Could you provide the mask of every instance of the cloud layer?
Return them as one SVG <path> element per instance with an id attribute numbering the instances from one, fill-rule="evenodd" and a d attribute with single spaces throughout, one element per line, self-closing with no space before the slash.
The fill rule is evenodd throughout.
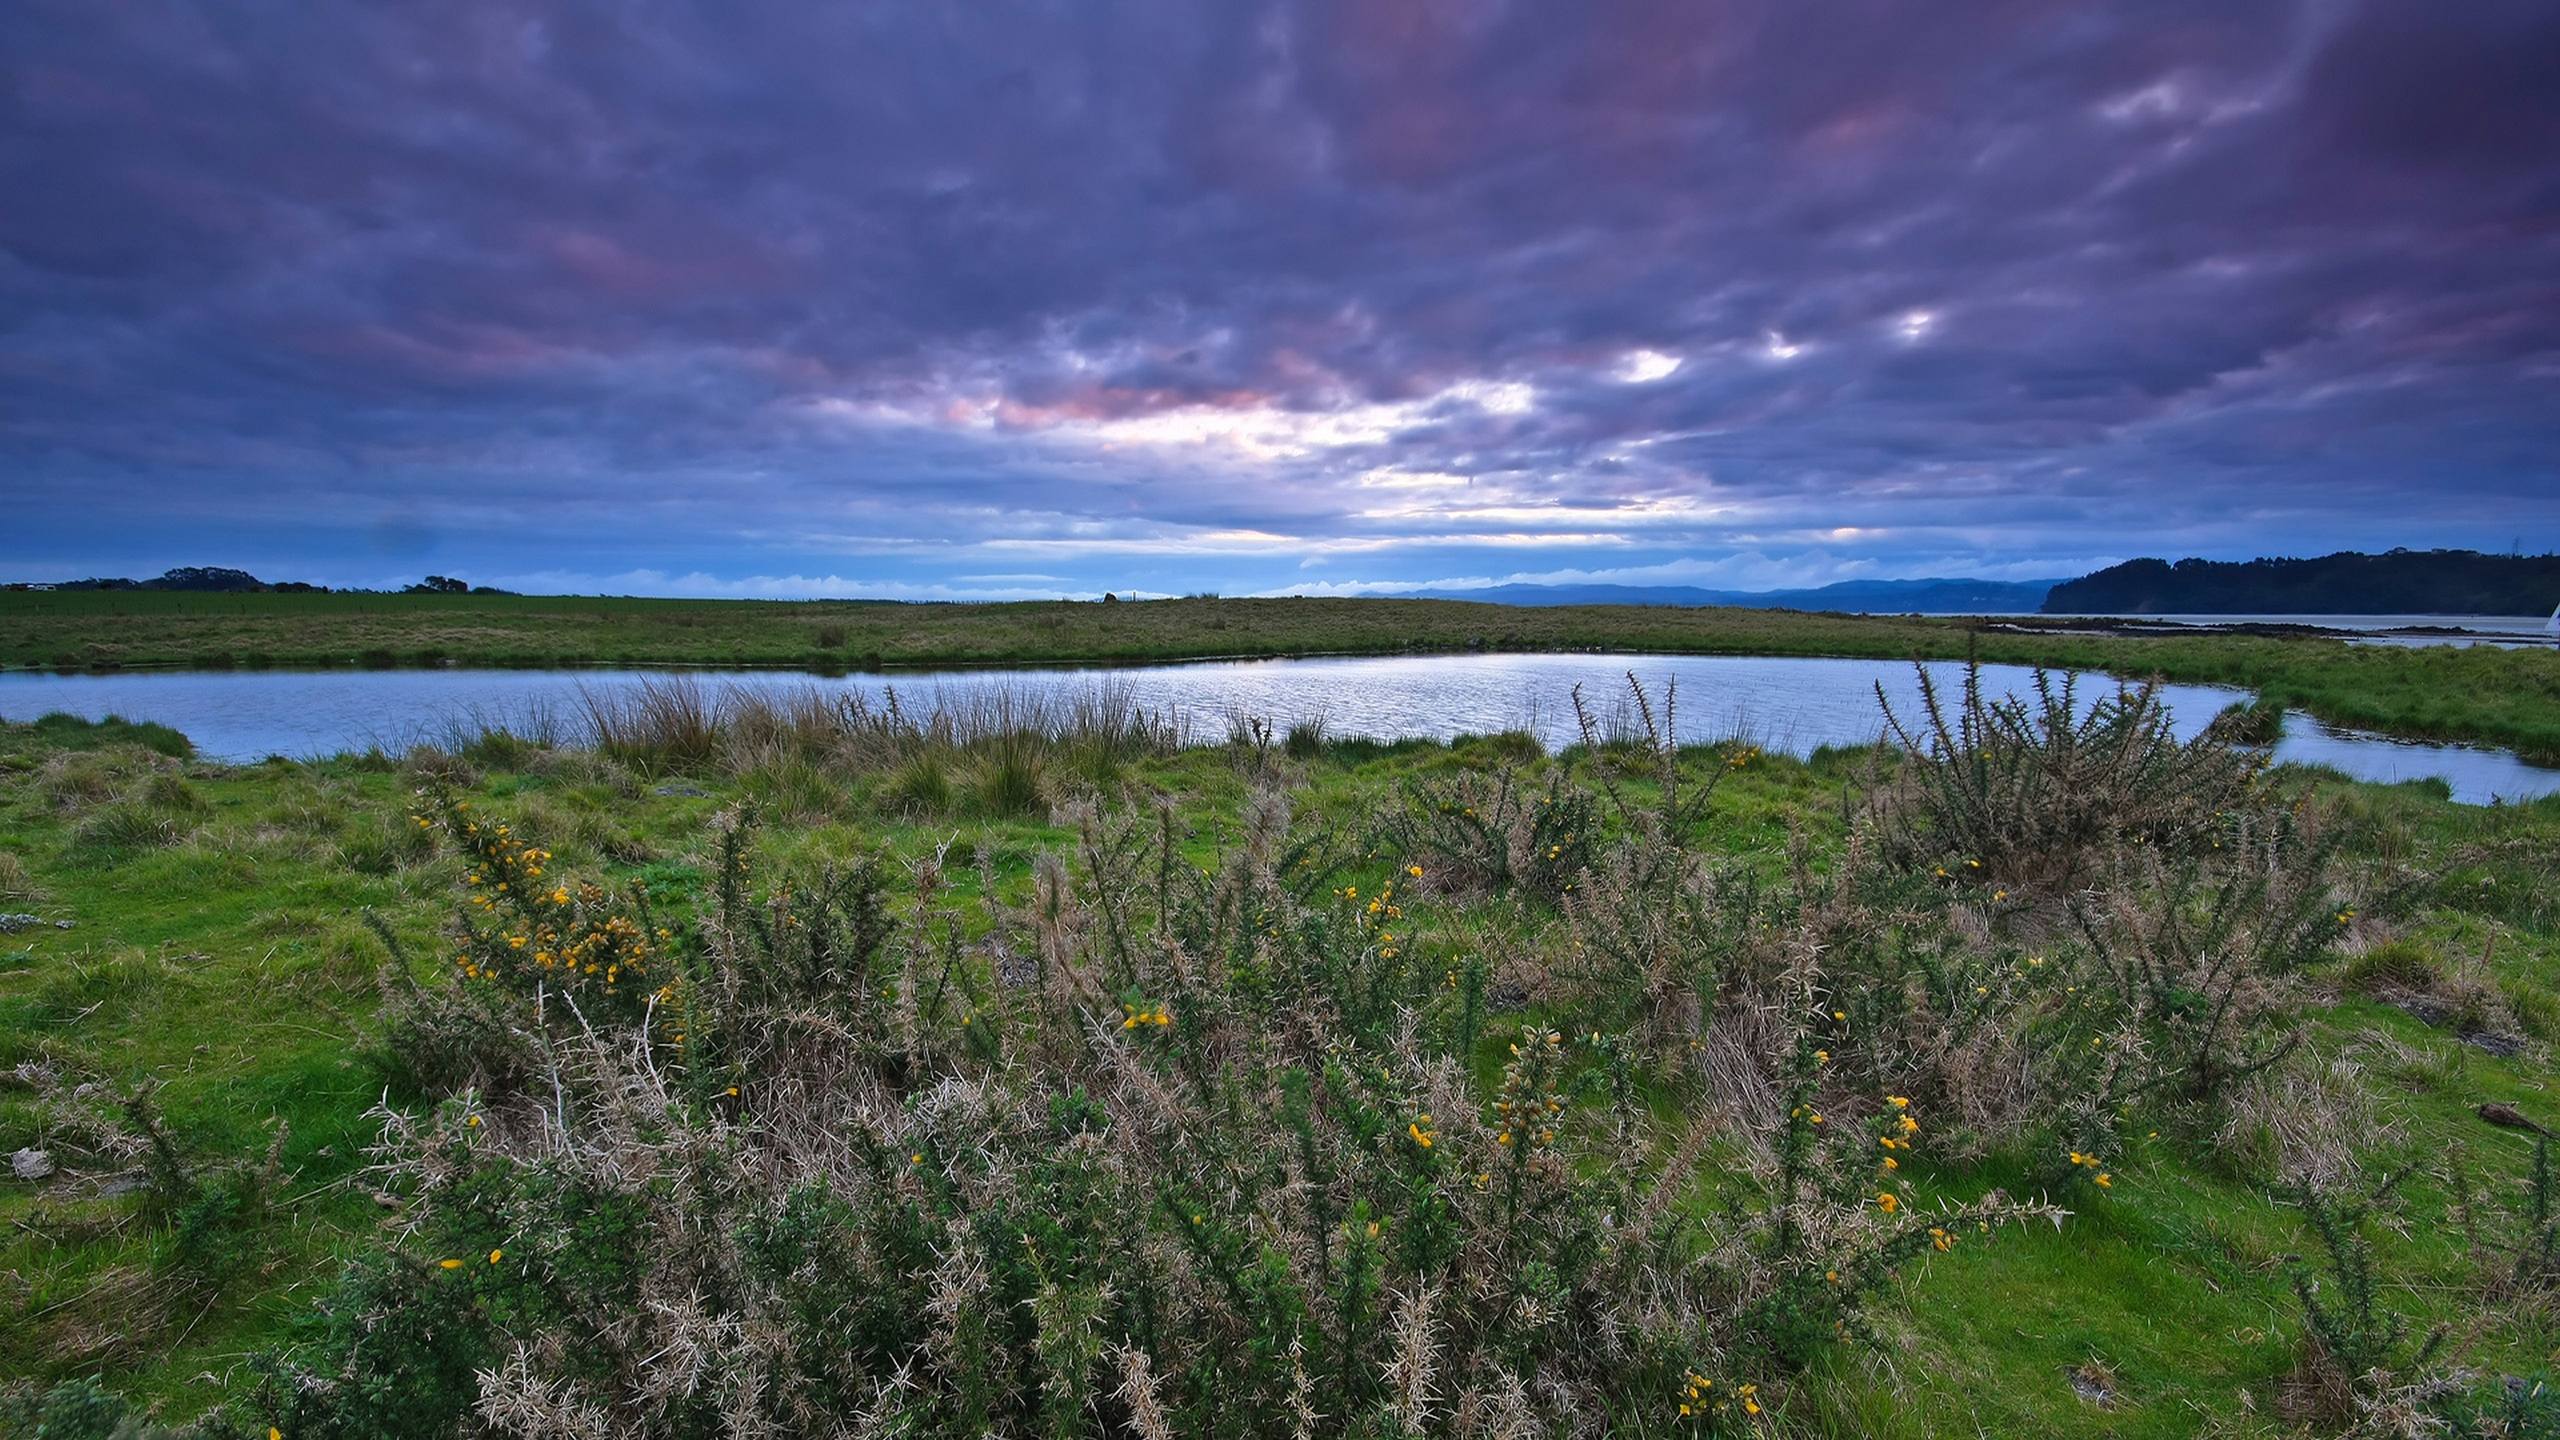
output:
<path id="1" fill-rule="evenodd" d="M 2136 553 L 2243 555 L 2428 544 L 2560 546 L 2560 9 L 2539 0 L 2366 4 L 1497 3 L 1365 0 L 1326 4 L 204 6 L 26 0 L 0 63 L 0 572 L 41 577 L 214 562 L 355 584 L 437 570 L 548 588 L 911 596 L 1360 587 L 1549 575 L 1752 587 L 1868 575 L 2065 574 Z"/>

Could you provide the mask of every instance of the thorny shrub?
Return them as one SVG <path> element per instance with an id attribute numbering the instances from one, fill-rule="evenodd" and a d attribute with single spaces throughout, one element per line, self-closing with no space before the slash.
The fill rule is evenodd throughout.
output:
<path id="1" fill-rule="evenodd" d="M 2328 954 L 2352 922 L 2330 839 L 2316 812 L 2264 793 L 2247 770 L 2221 770 L 2228 788 L 2189 796 L 2214 823 L 2173 843 L 2142 828 L 2088 845 L 2065 888 L 1977 879 L 2003 867 L 1968 855 L 1938 863 L 1896 839 L 1936 830 L 1937 819 L 1911 820 L 1908 809 L 1937 812 L 1929 790 L 1895 786 L 1867 812 L 1825 881 L 1798 869 L 1802 918 L 1796 943 L 1818 952 L 1826 1002 L 1843 1014 L 1840 1061 L 1865 1083 L 1925 1099 L 1946 1121 L 1959 1152 L 2028 1147 L 2037 1184 L 2096 1183 L 2121 1148 L 2123 1120 L 2139 1105 L 2218 1105 L 2233 1084 L 2281 1062 L 2295 1049 L 2304 968 Z"/>
<path id="2" fill-rule="evenodd" d="M 432 815 L 469 863 L 455 992 L 510 1007 L 537 1074 L 505 1095 L 460 1092 L 429 1112 L 385 1110 L 384 1162 L 407 1202 L 398 1254 L 340 1306 L 334 1334 L 269 1387 L 288 1434 L 354 1434 L 384 1375 L 416 1376 L 418 1411 L 461 1404 L 449 1377 L 473 1370 L 476 1424 L 496 1434 L 1512 1434 L 1755 1431 L 1783 1405 L 1791 1376 L 1825 1348 L 1863 1336 L 1862 1314 L 1911 1261 L 2047 1208 L 2003 1200 L 1926 1210 L 1894 1174 L 1923 1125 L 1911 1099 L 1825 1086 L 1807 1003 L 1769 1064 L 1797 1105 L 1763 1137 L 1763 1183 L 1700 1215 L 1704 1129 L 1667 1130 L 1620 1072 L 1616 1034 L 1566 1014 L 1492 1022 L 1409 938 L 1420 860 L 1372 891 L 1266 792 L 1252 800 L 1240 845 L 1203 866 L 1185 854 L 1170 813 L 1074 812 L 1075 856 L 1041 861 L 1026 905 L 957 913 L 936 856 L 913 865 L 897 906 L 879 862 L 800 882 L 757 875 L 742 818 L 724 836 L 717 899 L 690 940 L 619 953 L 633 981 L 539 965 L 624 910 L 531 869 L 548 857 L 509 825 L 443 803 Z M 352 1368 L 346 1350 L 401 1336 L 417 1353 Z M 1484 1047 L 1502 1062 L 1489 1096 L 1470 1073 Z"/>
<path id="3" fill-rule="evenodd" d="M 1404 805 L 1387 813 L 1377 825 L 1377 849 L 1426 864 L 1437 888 L 1445 893 L 1524 894 L 1552 904 L 1562 898 L 1598 854 L 1602 823 L 1595 796 L 1554 769 L 1540 785 L 1507 766 L 1497 772 L 1409 782 Z"/>
<path id="4" fill-rule="evenodd" d="M 1873 1346 L 1867 1315 L 1912 1265 L 2055 1207 L 2002 1196 L 1928 1205 L 1906 1176 L 1922 1145 L 1954 1157 L 2023 1146 L 2032 1186 L 2110 1190 L 2124 1122 L 2142 1106 L 2204 1102 L 2286 1053 L 2285 988 L 2346 924 L 2316 825 L 2261 794 L 2248 767 L 2160 759 L 2141 697 L 2111 729 L 2056 742 L 2025 712 L 1947 732 L 1951 743 L 2001 748 L 1999 794 L 2052 798 L 2112 749 L 2187 778 L 2155 821 L 2034 821 L 2077 856 L 2058 870 L 1911 845 L 1965 835 L 1926 780 L 1878 796 L 1825 860 L 1800 843 L 1778 883 L 1695 844 L 1720 775 L 1673 742 L 1673 711 L 1631 684 L 1638 724 L 1604 738 L 1589 713 L 1572 773 L 1469 779 L 1432 790 L 1355 844 L 1259 788 L 1229 849 L 1202 854 L 1167 801 L 1062 806 L 1073 842 L 1007 887 L 981 850 L 975 897 L 956 899 L 944 852 L 766 874 L 747 814 L 729 814 L 699 916 L 645 892 L 553 877 L 540 842 L 431 788 L 413 819 L 464 863 L 448 984 L 418 991 L 403 1022 L 478 1057 L 382 1118 L 384 1183 L 405 1198 L 399 1243 L 332 1305 L 327 1336 L 275 1365 L 265 1395 L 289 1435 L 359 1434 L 381 1413 L 521 1435 L 1756 1433 L 1785 1411 L 1801 1371 L 1833 1346 Z M 1487 962 L 1450 955 L 1443 903 L 1508 887 L 1522 992 L 1495 1003 Z M 2017 901 L 1975 869 L 2076 878 Z M 1922 764 L 1974 771 L 1961 747 Z"/>
<path id="5" fill-rule="evenodd" d="M 1979 663 L 1969 662 L 1952 712 L 1927 666 L 1916 666 L 1922 714 L 1908 720 L 1896 712 L 1879 682 L 1876 693 L 1903 761 L 1880 792 L 1878 837 L 1887 858 L 1897 865 L 1958 866 L 1984 882 L 2062 888 L 2078 881 L 2087 866 L 2128 841 L 2179 853 L 2208 844 L 2227 822 L 2234 800 L 2253 790 L 2265 757 L 2234 745 L 2224 731 L 2210 728 L 2188 742 L 2177 739 L 2157 682 L 2125 686 L 2084 705 L 2076 676 L 2034 672 L 2032 697 L 1985 697 Z"/>

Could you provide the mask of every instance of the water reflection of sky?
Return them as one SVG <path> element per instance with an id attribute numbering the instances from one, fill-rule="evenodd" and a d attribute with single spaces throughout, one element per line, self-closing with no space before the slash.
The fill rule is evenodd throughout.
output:
<path id="1" fill-rule="evenodd" d="M 1260 716 L 1282 726 L 1320 718 L 1331 733 L 1387 739 L 1528 729 L 1553 747 L 1577 738 L 1572 696 L 1578 685 L 1605 723 L 1621 715 L 1632 671 L 1658 700 L 1674 695 L 1677 733 L 1684 742 L 1744 737 L 1768 749 L 1801 755 L 1825 745 L 1865 745 L 1884 728 L 1876 687 L 1907 718 L 1919 714 L 1918 684 L 1911 665 L 1863 660 L 1767 657 L 1501 654 L 1223 662 L 1104 669 L 1040 668 L 823 676 L 770 671 L 688 671 L 707 687 L 781 691 L 816 688 L 880 699 L 891 686 L 911 710 L 992 693 L 1062 698 L 1107 687 L 1142 707 L 1178 715 L 1197 739 L 1223 737 L 1228 716 Z M 519 725 L 547 716 L 570 726 L 583 692 L 612 694 L 668 672 L 635 670 L 448 670 L 117 673 L 100 675 L 0 674 L 0 716 L 23 720 L 51 711 L 158 721 L 185 731 L 208 757 L 318 756 L 377 744 L 392 750 L 481 720 Z M 2410 744 L 2320 726 L 2295 717 L 2277 753 L 2281 760 L 2328 765 L 2357 778 L 2390 781 L 2442 777 L 2465 802 L 2560 792 L 2560 771 L 2527 766 L 2506 752 L 2460 746 Z M 2244 692 L 2223 686 L 2179 685 L 2163 689 L 2177 730 L 2190 736 Z M 2024 692 L 2033 673 L 2022 666 L 1985 666 L 1986 689 Z M 1963 667 L 1948 661 L 1930 666 L 1942 687 L 1959 685 Z M 2080 686 L 2084 705 L 2113 690 L 2112 683 L 2092 676 Z"/>

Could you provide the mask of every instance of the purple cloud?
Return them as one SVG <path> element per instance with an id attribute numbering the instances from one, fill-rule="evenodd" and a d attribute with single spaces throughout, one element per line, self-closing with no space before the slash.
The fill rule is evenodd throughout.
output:
<path id="1" fill-rule="evenodd" d="M 1596 573 L 1729 585 L 1920 573 L 2064 573 L 2135 553 L 2251 554 L 2399 544 L 2560 545 L 2560 87 L 2560 13 L 2539 2 L 2145 6 L 1399 3 L 785 8 L 474 3 L 391 12 L 31 0 L 0 59 L 0 486 L 9 574 L 58 575 L 216 561 L 351 583 L 402 577 L 424 562 L 504 583 L 932 595 L 1361 586 Z"/>

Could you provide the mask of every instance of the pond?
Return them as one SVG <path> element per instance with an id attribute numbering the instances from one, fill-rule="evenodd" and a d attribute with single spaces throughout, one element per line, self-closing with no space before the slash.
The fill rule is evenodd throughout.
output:
<path id="1" fill-rule="evenodd" d="M 783 691 L 816 687 L 879 699 L 891 688 L 912 713 L 986 693 L 1056 697 L 1107 689 L 1141 707 L 1178 716 L 1195 739 L 1223 738 L 1229 716 L 1256 716 L 1280 726 L 1320 718 L 1330 734 L 1386 739 L 1528 730 L 1555 748 L 1578 737 L 1571 699 L 1577 685 L 1605 719 L 1620 712 L 1632 671 L 1658 699 L 1677 690 L 1677 734 L 1684 742 L 1740 738 L 1788 754 L 1873 742 L 1884 728 L 1876 684 L 1907 719 L 1919 715 L 1918 685 L 1909 664 L 1849 659 L 1715 656 L 1495 654 L 1216 662 L 1105 668 L 1036 667 L 827 676 L 767 670 L 682 670 L 707 687 Z M 161 722 L 185 732 L 208 758 L 243 761 L 279 754 L 303 759 L 378 746 L 391 752 L 483 722 L 575 732 L 583 694 L 610 694 L 668 678 L 668 669 L 436 670 L 226 672 L 0 673 L 0 717 L 23 721 L 53 711 Z M 2276 751 L 2278 760 L 2328 766 L 2361 780 L 2441 779 L 2466 804 L 2560 793 L 2560 771 L 2526 765 L 2505 751 L 2458 745 L 2415 744 L 2326 727 L 2295 715 Z M 2178 732 L 2191 736 L 2246 692 L 2229 687 L 2179 684 L 2162 691 Z M 2019 666 L 1984 666 L 1985 688 L 1994 693 L 2026 691 L 2032 672 Z M 1962 666 L 1948 661 L 1929 668 L 1949 691 L 1961 683 Z M 2080 697 L 2088 702 L 2113 689 L 2102 677 L 2085 677 Z"/>

